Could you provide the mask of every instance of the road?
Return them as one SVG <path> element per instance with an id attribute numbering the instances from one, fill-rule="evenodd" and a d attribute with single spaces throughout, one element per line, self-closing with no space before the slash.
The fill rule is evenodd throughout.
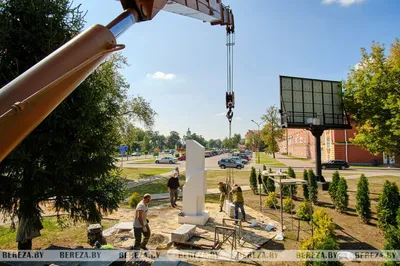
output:
<path id="1" fill-rule="evenodd" d="M 133 168 L 169 168 L 174 169 L 172 168 L 179 167 L 183 171 L 186 167 L 186 161 L 179 161 L 175 164 L 167 164 L 145 163 L 141 163 L 135 160 L 130 160 L 128 161 L 123 161 L 122 165 L 124 166 L 122 167 Z M 218 166 L 218 161 L 222 158 L 227 157 L 227 154 L 221 154 L 223 155 L 212 156 L 214 157 L 205 158 L 205 168 L 211 170 L 220 169 Z M 246 165 L 244 169 L 251 167 L 252 166 Z M 118 165 L 121 165 L 121 162 L 118 162 Z M 150 156 L 146 156 L 149 157 L 146 159 L 150 159 Z"/>
<path id="2" fill-rule="evenodd" d="M 350 179 L 357 178 L 363 173 L 367 176 L 381 176 L 385 175 L 398 176 L 400 177 L 400 169 L 392 168 L 358 168 L 352 165 L 349 169 L 343 170 L 338 171 L 342 173 L 346 173 L 346 178 Z M 179 161 L 175 164 L 166 164 L 144 163 L 138 163 L 133 160 L 123 161 L 123 167 L 134 168 L 172 168 L 179 167 L 181 171 L 184 171 L 186 167 L 186 161 Z M 285 158 L 277 157 L 278 160 L 291 165 L 296 172 L 301 172 L 305 169 L 314 169 L 315 165 L 303 161 L 297 160 L 285 160 Z M 209 170 L 221 170 L 218 166 L 218 162 L 221 158 L 228 157 L 227 153 L 222 155 L 212 156 L 214 157 L 205 158 L 205 168 Z M 249 170 L 253 165 L 257 170 L 262 169 L 262 165 L 255 163 L 254 156 L 248 165 L 247 164 L 243 170 Z M 322 170 L 322 174 L 328 182 L 336 170 Z M 278 167 L 270 167 L 266 164 L 267 168 L 271 168 L 274 172 L 278 170 L 286 170 L 288 166 Z M 150 156 L 147 156 L 147 160 L 151 158 Z M 121 165 L 121 162 L 118 162 L 118 165 Z"/>

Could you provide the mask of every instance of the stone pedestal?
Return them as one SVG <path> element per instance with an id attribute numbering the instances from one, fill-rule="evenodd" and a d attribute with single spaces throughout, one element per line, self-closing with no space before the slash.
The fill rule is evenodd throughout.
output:
<path id="1" fill-rule="evenodd" d="M 227 213 L 230 218 L 234 218 L 234 204 L 228 200 L 225 200 L 225 201 L 223 209 L 225 213 Z"/>
<path id="2" fill-rule="evenodd" d="M 197 142 L 193 140 L 186 140 L 186 181 L 183 190 L 183 200 L 182 216 L 178 216 L 178 222 L 181 224 L 186 224 L 203 225 L 209 220 L 209 213 L 205 210 L 204 212 L 205 196 L 207 189 L 206 181 L 205 158 L 205 148 Z"/>

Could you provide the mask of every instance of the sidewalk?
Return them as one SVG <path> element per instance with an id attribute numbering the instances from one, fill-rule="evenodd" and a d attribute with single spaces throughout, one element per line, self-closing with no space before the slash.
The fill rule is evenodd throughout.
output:
<path id="1" fill-rule="evenodd" d="M 161 193 L 159 194 L 152 194 L 152 200 L 170 199 L 169 193 Z M 208 189 L 206 194 L 209 195 L 215 194 L 219 194 L 220 192 L 218 188 L 216 189 Z M 241 186 L 242 190 L 245 191 L 251 190 L 250 186 Z M 179 193 L 179 197 L 182 197 L 182 193 Z"/>
<path id="2" fill-rule="evenodd" d="M 316 165 L 312 163 L 312 160 L 306 160 L 294 159 L 278 153 L 276 153 L 275 156 L 276 157 L 275 159 L 280 162 L 288 166 L 288 167 L 290 166 L 293 168 L 314 168 L 315 166 Z"/>

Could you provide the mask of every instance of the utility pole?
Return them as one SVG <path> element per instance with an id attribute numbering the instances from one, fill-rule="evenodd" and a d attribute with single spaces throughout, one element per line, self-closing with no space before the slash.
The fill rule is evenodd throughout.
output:
<path id="1" fill-rule="evenodd" d="M 260 128 L 260 124 L 262 123 L 258 123 L 253 120 L 250 121 L 254 122 L 258 127 L 258 136 L 259 134 L 257 141 L 257 148 L 258 152 L 257 157 L 258 163 L 260 163 L 260 144 L 259 146 L 260 142 L 261 135 Z"/>

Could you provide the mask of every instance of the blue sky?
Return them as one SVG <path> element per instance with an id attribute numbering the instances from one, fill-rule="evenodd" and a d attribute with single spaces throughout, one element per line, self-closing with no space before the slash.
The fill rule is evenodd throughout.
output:
<path id="1" fill-rule="evenodd" d="M 245 134 L 248 129 L 255 129 L 256 125 L 251 120 L 258 121 L 267 108 L 272 105 L 279 105 L 279 75 L 286 75 L 335 80 L 341 80 L 346 78 L 348 70 L 360 60 L 360 47 L 368 48 L 373 40 L 383 43 L 388 47 L 398 35 L 400 26 L 400 1 L 396 0 L 224 0 L 223 4 L 230 5 L 235 16 L 236 36 L 236 44 L 234 48 L 234 87 L 236 102 L 232 124 L 232 133 Z M 202 135 L 206 138 L 225 138 L 228 134 L 228 122 L 225 116 L 226 68 L 226 39 L 225 28 L 221 26 L 213 26 L 198 20 L 161 11 L 152 21 L 136 24 L 117 41 L 127 46 L 123 51 L 130 65 L 122 72 L 130 85 L 129 95 L 141 95 L 149 101 L 158 114 L 154 129 L 168 135 L 171 130 L 177 130 L 182 136 L 190 126 L 191 131 Z M 107 0 L 81 0 L 74 3 L 82 3 L 82 10 L 88 10 L 86 18 L 87 26 L 94 24 L 107 24 L 123 11 L 119 1 Z"/>

